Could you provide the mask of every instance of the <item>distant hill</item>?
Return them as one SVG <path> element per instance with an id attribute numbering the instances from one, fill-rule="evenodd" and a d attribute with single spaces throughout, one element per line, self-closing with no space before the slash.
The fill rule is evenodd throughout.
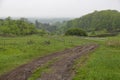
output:
<path id="1" fill-rule="evenodd" d="M 35 23 L 37 29 L 42 29 L 46 31 L 54 33 L 59 30 L 60 27 L 64 25 L 64 23 L 72 19 L 70 18 L 28 18 L 28 19 L 30 22 Z"/>
<path id="2" fill-rule="evenodd" d="M 54 33 L 59 30 L 60 27 L 63 26 L 64 23 L 70 20 L 70 18 L 28 18 L 29 21 L 35 23 L 37 29 L 41 29 L 45 30 L 49 32 L 54 32 Z"/>
<path id="3" fill-rule="evenodd" d="M 33 23 L 37 20 L 42 23 L 46 23 L 53 24 L 57 22 L 62 22 L 71 20 L 71 18 L 28 18 L 29 21 L 33 22 Z"/>
<path id="4" fill-rule="evenodd" d="M 70 28 L 81 28 L 86 31 L 90 32 L 95 31 L 105 31 L 110 33 L 113 32 L 120 32 L 120 12 L 119 12 L 115 10 L 104 10 L 102 11 L 95 11 L 92 13 L 82 16 L 82 17 L 71 20 L 66 23 L 66 26 L 64 26 L 65 31 L 66 30 Z"/>

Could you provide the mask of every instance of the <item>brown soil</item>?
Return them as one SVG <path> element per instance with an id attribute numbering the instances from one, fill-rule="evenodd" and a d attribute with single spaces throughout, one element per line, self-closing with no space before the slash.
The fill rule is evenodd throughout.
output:
<path id="1" fill-rule="evenodd" d="M 94 50 L 96 47 L 96 45 L 85 45 L 87 46 L 82 46 L 84 47 L 80 48 L 79 47 L 71 52 L 74 52 L 71 54 L 67 54 L 69 55 L 60 60 L 54 63 L 51 67 L 51 68 L 50 72 L 46 72 L 42 74 L 41 78 L 37 80 L 72 80 L 72 76 L 71 78 L 72 74 L 73 69 L 72 71 L 72 69 L 74 61 L 78 58 L 80 58 L 80 56 L 89 52 L 90 51 Z"/>
<path id="2" fill-rule="evenodd" d="M 80 58 L 80 56 L 89 52 L 95 49 L 96 47 L 97 49 L 97 45 L 95 44 L 89 44 L 91 45 L 79 46 L 72 49 L 67 49 L 61 52 L 57 52 L 43 57 L 41 57 L 28 63 L 21 66 L 5 74 L 0 76 L 0 80 L 27 80 L 29 78 L 36 68 L 40 67 L 54 58 L 59 57 L 61 57 L 61 59 L 57 61 L 50 66 L 50 68 L 52 71 L 48 73 L 43 73 L 40 79 L 37 80 L 71 80 L 72 72 L 72 66 L 74 62 L 77 58 Z"/>

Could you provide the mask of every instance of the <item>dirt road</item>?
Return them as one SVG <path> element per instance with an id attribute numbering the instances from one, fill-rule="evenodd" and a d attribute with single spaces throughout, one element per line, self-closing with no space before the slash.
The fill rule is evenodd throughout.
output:
<path id="1" fill-rule="evenodd" d="M 72 49 L 68 49 L 61 52 L 57 52 L 43 57 L 41 57 L 33 61 L 23 65 L 5 74 L 0 76 L 0 80 L 27 80 L 31 75 L 34 71 L 36 69 L 39 67 L 40 67 L 51 60 L 52 59 L 57 57 L 61 57 L 60 58 L 59 60 L 55 62 L 49 67 L 52 71 L 48 73 L 42 73 L 41 79 L 40 77 L 38 80 L 71 80 L 72 73 L 72 69 L 71 71 L 74 61 L 78 58 L 80 58 L 80 56 L 85 54 L 91 51 L 92 51 L 97 48 L 97 45 L 95 44 L 88 44 L 90 45 L 80 46 L 76 47 Z"/>

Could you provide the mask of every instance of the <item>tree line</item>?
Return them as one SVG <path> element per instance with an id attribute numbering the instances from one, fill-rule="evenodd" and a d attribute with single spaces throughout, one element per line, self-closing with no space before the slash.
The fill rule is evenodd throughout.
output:
<path id="1" fill-rule="evenodd" d="M 101 31 L 103 31 L 107 33 L 111 33 L 120 32 L 120 12 L 119 12 L 115 10 L 105 10 L 101 11 L 94 11 L 94 12 L 81 17 L 73 20 L 68 21 L 64 27 L 61 28 L 65 30 L 64 31 L 68 30 L 70 28 L 80 28 L 88 32 Z"/>
<path id="2" fill-rule="evenodd" d="M 28 35 L 36 33 L 36 29 L 34 24 L 29 22 L 26 18 L 21 18 L 17 20 L 14 20 L 10 18 L 12 17 L 8 17 L 4 19 L 0 19 L 0 34 L 4 34 L 2 35 L 6 34 L 11 35 Z"/>
<path id="3" fill-rule="evenodd" d="M 29 22 L 26 18 L 15 19 L 11 19 L 11 17 L 8 17 L 4 19 L 0 19 L 0 36 L 1 34 L 5 35 L 3 34 L 16 35 L 26 35 L 37 34 L 35 33 L 39 34 L 43 34 L 42 35 L 47 33 L 62 34 L 66 34 L 66 32 L 72 34 L 73 34 L 73 31 L 75 31 L 74 35 L 75 34 L 79 34 L 79 31 L 83 33 L 86 32 L 90 32 L 94 34 L 96 32 L 114 33 L 120 32 L 120 12 L 115 10 L 105 10 L 101 11 L 95 11 L 92 13 L 82 16 L 82 17 L 67 21 L 62 22 L 64 23 L 57 22 L 53 24 L 47 23 L 42 23 L 37 20 L 33 23 Z"/>

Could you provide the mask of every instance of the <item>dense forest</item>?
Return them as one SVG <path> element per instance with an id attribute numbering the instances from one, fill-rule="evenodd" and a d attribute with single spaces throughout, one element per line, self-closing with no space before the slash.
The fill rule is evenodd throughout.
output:
<path id="1" fill-rule="evenodd" d="M 109 33 L 119 32 L 120 30 L 120 12 L 119 12 L 115 10 L 105 10 L 101 11 L 94 11 L 94 12 L 81 17 L 73 20 L 68 21 L 66 25 L 67 26 L 62 27 L 64 30 L 65 31 L 70 28 L 80 28 L 88 32 L 101 31 L 103 31 Z"/>

